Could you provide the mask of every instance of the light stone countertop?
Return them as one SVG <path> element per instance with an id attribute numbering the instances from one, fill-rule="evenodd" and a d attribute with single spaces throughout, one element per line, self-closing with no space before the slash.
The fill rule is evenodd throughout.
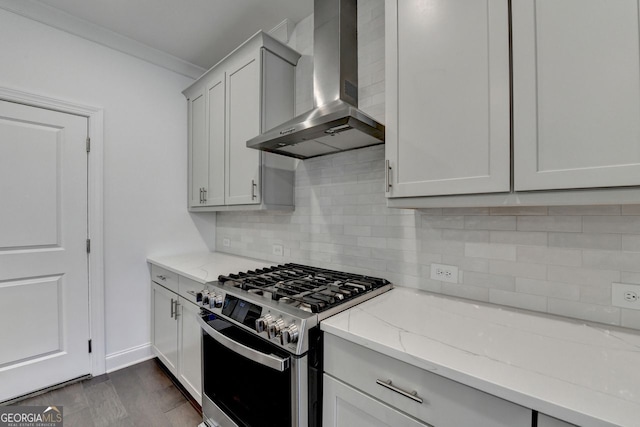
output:
<path id="1" fill-rule="evenodd" d="M 396 288 L 391 291 L 323 321 L 320 326 L 322 330 L 413 365 L 540 412 L 582 426 L 640 426 L 640 332 L 584 323 L 561 318 L 439 296 L 407 288 Z"/>
<path id="2" fill-rule="evenodd" d="M 203 284 L 209 282 L 217 280 L 218 276 L 266 267 L 274 265 L 274 263 L 267 261 L 241 257 L 218 252 L 198 252 L 171 256 L 151 256 L 147 258 L 148 262 Z"/>

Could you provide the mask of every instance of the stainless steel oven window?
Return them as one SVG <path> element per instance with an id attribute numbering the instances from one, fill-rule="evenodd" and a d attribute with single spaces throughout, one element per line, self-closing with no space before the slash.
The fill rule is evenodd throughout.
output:
<path id="1" fill-rule="evenodd" d="M 223 319 L 218 318 L 209 322 L 201 321 L 203 329 L 203 409 L 204 419 L 212 426 L 274 426 L 290 425 L 296 427 L 306 427 L 308 423 L 308 368 L 307 357 L 294 357 L 256 336 L 249 334 L 241 328 Z"/>

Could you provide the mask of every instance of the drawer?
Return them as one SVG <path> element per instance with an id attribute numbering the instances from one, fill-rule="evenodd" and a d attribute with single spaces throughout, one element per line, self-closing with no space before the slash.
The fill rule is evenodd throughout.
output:
<path id="1" fill-rule="evenodd" d="M 178 294 L 178 276 L 177 274 L 155 265 L 151 264 L 151 277 L 154 282 Z"/>
<path id="2" fill-rule="evenodd" d="M 195 304 L 197 304 L 196 298 L 196 294 L 207 287 L 203 284 L 195 281 L 191 279 L 186 278 L 182 276 L 179 276 L 179 285 L 178 294 L 185 299 L 186 299 Z"/>
<path id="3" fill-rule="evenodd" d="M 386 404 L 429 424 L 442 427 L 531 427 L 532 412 L 528 409 L 432 373 L 366 348 L 330 334 L 324 333 L 324 369 L 326 373 L 374 397 Z M 398 391 L 415 392 L 415 397 L 422 399 L 422 404 Z M 391 380 L 391 387 L 397 387 L 397 392 L 376 382 L 379 380 L 385 382 Z"/>

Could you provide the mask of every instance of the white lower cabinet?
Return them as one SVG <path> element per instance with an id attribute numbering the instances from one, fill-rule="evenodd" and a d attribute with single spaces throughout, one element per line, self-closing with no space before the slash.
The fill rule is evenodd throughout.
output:
<path id="1" fill-rule="evenodd" d="M 174 309 L 178 298 L 176 294 L 161 286 L 156 283 L 152 283 L 152 336 L 151 340 L 153 349 L 156 355 L 169 370 L 172 374 L 176 375 L 178 363 L 178 332 L 176 319 L 174 317 Z"/>
<path id="2" fill-rule="evenodd" d="M 521 406 L 416 367 L 332 335 L 325 333 L 324 354 L 325 383 L 323 393 L 323 423 L 324 427 L 347 426 L 418 426 L 427 425 L 437 427 L 532 427 L 532 411 Z"/>
<path id="3" fill-rule="evenodd" d="M 188 290 L 195 291 L 202 289 L 203 285 L 180 276 L 175 277 L 176 281 L 175 288 L 170 282 L 171 290 L 157 283 L 172 273 L 163 271 L 156 266 L 152 266 L 151 303 L 151 338 L 152 348 L 157 357 L 180 382 L 198 403 L 202 404 L 201 353 L 201 329 L 196 319 L 199 314 L 199 307 L 194 303 L 195 297 L 185 292 Z"/>
<path id="4" fill-rule="evenodd" d="M 323 426 L 328 427 L 419 427 L 427 425 L 412 418 L 381 402 L 325 374 L 323 379 L 324 383 L 323 402 Z"/>

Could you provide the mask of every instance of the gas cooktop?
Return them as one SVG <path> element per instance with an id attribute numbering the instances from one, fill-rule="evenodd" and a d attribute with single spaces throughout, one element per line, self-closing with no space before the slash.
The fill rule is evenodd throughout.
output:
<path id="1" fill-rule="evenodd" d="M 318 325 L 320 321 L 376 296 L 391 289 L 393 285 L 385 279 L 348 273 L 291 263 L 268 267 L 218 277 L 218 281 L 208 283 L 208 288 L 197 294 L 197 301 L 209 314 L 204 316 L 219 316 L 231 321 L 248 331 L 257 334 L 295 354 L 302 354 L 308 350 L 307 332 Z"/>
<path id="2" fill-rule="evenodd" d="M 382 279 L 289 263 L 282 265 L 219 277 L 219 282 L 225 286 L 237 288 L 244 290 L 251 294 L 265 297 L 300 309 L 307 312 L 320 313 L 347 302 L 352 299 L 389 285 L 389 281 Z"/>

